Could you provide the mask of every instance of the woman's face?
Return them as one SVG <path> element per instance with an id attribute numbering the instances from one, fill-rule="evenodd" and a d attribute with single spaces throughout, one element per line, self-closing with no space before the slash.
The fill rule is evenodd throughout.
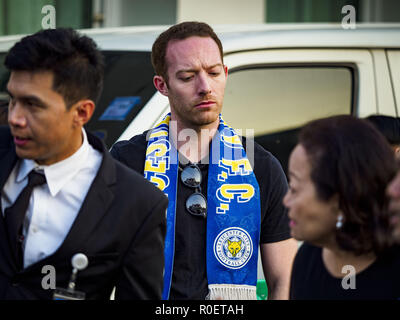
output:
<path id="1" fill-rule="evenodd" d="M 289 161 L 289 189 L 283 200 L 283 204 L 289 209 L 288 213 L 290 220 L 291 235 L 298 240 L 305 241 L 322 246 L 333 241 L 335 234 L 337 218 L 339 212 L 336 197 L 332 197 L 329 201 L 322 201 L 317 196 L 315 184 L 311 181 L 311 165 L 305 150 L 303 146 L 299 144 L 292 152 Z"/>

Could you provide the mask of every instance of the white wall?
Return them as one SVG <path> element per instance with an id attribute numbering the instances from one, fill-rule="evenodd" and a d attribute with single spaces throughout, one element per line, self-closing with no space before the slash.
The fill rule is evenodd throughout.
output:
<path id="1" fill-rule="evenodd" d="M 211 24 L 233 24 L 248 23 L 252 24 L 265 22 L 265 0 L 200 0 L 177 0 L 177 22 L 188 21 L 192 20 L 205 22 Z"/>
<path id="2" fill-rule="evenodd" d="M 101 7 L 104 11 L 104 27 L 117 27 L 124 26 L 147 25 L 155 25 L 160 24 L 165 25 L 170 24 L 174 24 L 176 20 L 176 0 L 96 0 L 94 8 Z"/>
<path id="3" fill-rule="evenodd" d="M 121 23 L 122 19 L 122 15 L 123 11 L 122 8 L 123 0 L 112 0 L 114 1 L 107 0 L 103 0 L 102 7 L 103 5 L 104 15 L 104 22 L 103 26 L 106 27 L 118 27 L 123 25 Z"/>

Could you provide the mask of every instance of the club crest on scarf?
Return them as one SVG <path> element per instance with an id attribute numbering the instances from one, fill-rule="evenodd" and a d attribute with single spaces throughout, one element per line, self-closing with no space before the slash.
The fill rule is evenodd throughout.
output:
<path id="1" fill-rule="evenodd" d="M 240 228 L 227 228 L 220 233 L 215 240 L 214 245 L 214 253 L 220 263 L 226 267 L 232 269 L 238 269 L 244 267 L 249 260 L 253 252 L 253 244 L 250 236 L 244 229 Z"/>

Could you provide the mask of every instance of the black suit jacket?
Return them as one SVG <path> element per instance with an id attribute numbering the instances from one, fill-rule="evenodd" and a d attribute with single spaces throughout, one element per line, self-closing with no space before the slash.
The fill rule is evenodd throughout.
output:
<path id="1" fill-rule="evenodd" d="M 42 289 L 42 281 L 48 283 L 44 277 L 50 274 L 43 266 L 50 265 L 54 267 L 56 272 L 56 286 L 66 288 L 72 271 L 71 258 L 75 253 L 83 253 L 89 258 L 89 266 L 84 270 L 79 272 L 76 284 L 76 290 L 85 292 L 87 299 L 109 299 L 112 289 L 116 286 L 115 299 L 160 299 L 162 292 L 164 257 L 163 253 L 166 228 L 165 214 L 168 202 L 164 194 L 141 176 L 112 158 L 99 139 L 88 133 L 89 143 L 103 154 L 103 159 L 99 170 L 91 186 L 74 223 L 62 244 L 54 254 L 18 272 L 16 260 L 9 244 L 3 214 L 0 215 L 0 299 L 52 299 L 53 289 Z M 18 159 L 16 155 L 12 137 L 7 127 L 0 127 L 0 189 L 1 191 Z"/>

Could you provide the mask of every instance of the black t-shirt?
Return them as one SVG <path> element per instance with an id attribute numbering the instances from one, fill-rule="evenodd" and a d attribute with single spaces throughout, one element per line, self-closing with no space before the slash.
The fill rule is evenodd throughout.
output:
<path id="1" fill-rule="evenodd" d="M 356 274 L 352 283 L 350 279 L 350 275 L 349 271 L 344 270 L 344 287 L 342 284 L 342 278 L 337 278 L 331 275 L 326 268 L 322 259 L 322 248 L 314 246 L 310 244 L 304 243 L 300 248 L 296 256 L 293 267 L 291 280 L 290 299 L 297 300 L 385 300 L 400 300 L 400 247 L 393 247 L 388 253 L 379 257 L 369 266 L 364 270 Z"/>
<path id="2" fill-rule="evenodd" d="M 170 299 L 204 299 L 208 293 L 208 288 L 206 266 L 206 219 L 189 214 L 185 208 L 186 199 L 194 192 L 193 188 L 187 187 L 178 179 L 176 214 L 175 248 L 174 265 L 170 295 Z M 281 241 L 290 238 L 289 222 L 287 212 L 282 203 L 282 199 L 287 190 L 287 181 L 280 164 L 273 155 L 254 142 L 254 162 L 253 169 L 260 188 L 261 208 L 261 220 L 260 243 L 268 243 Z M 110 152 L 115 158 L 131 168 L 143 174 L 146 148 L 147 148 L 146 132 L 127 141 L 122 141 L 115 144 Z M 200 163 L 198 165 L 202 173 L 202 180 L 201 189 L 203 194 L 207 195 L 208 164 Z M 242 139 L 243 146 L 246 147 L 246 138 Z"/>

